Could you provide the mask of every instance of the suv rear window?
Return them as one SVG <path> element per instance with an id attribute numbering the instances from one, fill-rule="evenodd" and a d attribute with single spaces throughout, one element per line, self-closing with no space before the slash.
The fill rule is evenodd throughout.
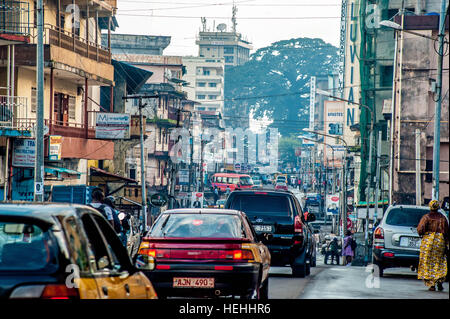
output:
<path id="1" fill-rule="evenodd" d="M 256 214 L 276 215 L 281 216 L 291 216 L 291 208 L 288 196 L 275 196 L 267 194 L 262 194 L 260 195 L 239 195 L 234 197 L 229 209 L 232 209 L 242 211 L 249 215 Z"/>
<path id="2" fill-rule="evenodd" d="M 240 238 L 245 237 L 244 229 L 239 216 L 224 214 L 187 214 L 178 213 L 176 214 L 167 214 L 167 216 L 162 216 L 153 228 L 150 235 L 153 237 L 170 237 L 200 238 L 204 237 L 209 238 Z"/>
<path id="3" fill-rule="evenodd" d="M 389 213 L 386 219 L 386 224 L 394 226 L 398 226 L 417 227 L 421 219 L 429 211 L 424 209 L 402 208 L 403 209 L 397 208 L 399 209 L 392 209 Z"/>
<path id="4" fill-rule="evenodd" d="M 54 247 L 48 233 L 43 231 L 39 226 L 21 223 L 3 222 L 0 221 L 0 271 L 28 270 L 26 271 L 39 270 L 47 267 L 51 262 L 56 263 L 55 252 Z"/>

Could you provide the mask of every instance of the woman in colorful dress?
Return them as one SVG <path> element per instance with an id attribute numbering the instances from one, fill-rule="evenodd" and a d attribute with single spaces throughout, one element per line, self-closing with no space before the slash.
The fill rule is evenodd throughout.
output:
<path id="1" fill-rule="evenodd" d="M 438 212 L 439 208 L 439 202 L 433 199 L 429 204 L 430 212 L 423 216 L 417 228 L 417 232 L 422 238 L 420 250 L 420 255 L 418 273 L 418 279 L 422 279 L 431 292 L 436 290 L 436 286 L 439 291 L 443 291 L 443 285 L 447 272 L 447 262 L 445 250 L 449 243 L 448 222 L 445 216 Z"/>
<path id="2" fill-rule="evenodd" d="M 354 256 L 354 252 L 351 244 L 353 240 L 352 233 L 350 230 L 347 230 L 346 233 L 346 237 L 344 237 L 344 240 L 342 252 L 342 256 L 345 256 L 345 260 L 346 266 L 351 266 L 352 260 Z"/>

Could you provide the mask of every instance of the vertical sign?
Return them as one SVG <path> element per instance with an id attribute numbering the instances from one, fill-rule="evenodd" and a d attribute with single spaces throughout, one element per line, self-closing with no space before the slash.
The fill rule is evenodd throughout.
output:
<path id="1" fill-rule="evenodd" d="M 315 104 L 316 84 L 316 77 L 314 76 L 313 75 L 310 79 L 310 119 L 309 128 L 310 130 L 314 130 L 314 126 L 315 108 Z"/>
<path id="2" fill-rule="evenodd" d="M 48 159 L 51 161 L 57 161 L 61 160 L 61 152 L 62 136 L 61 136 L 51 135 L 53 136 L 49 136 L 49 152 Z"/>

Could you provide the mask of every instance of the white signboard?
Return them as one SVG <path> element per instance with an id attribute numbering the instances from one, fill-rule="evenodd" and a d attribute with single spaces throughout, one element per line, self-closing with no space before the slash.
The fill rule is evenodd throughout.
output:
<path id="1" fill-rule="evenodd" d="M 326 195 L 326 201 L 327 215 L 338 215 L 339 211 L 339 207 L 340 199 L 339 194 L 333 194 L 331 195 Z"/>
<path id="2" fill-rule="evenodd" d="M 325 128 L 326 134 L 342 138 L 343 130 L 344 114 L 344 110 L 345 102 L 341 101 L 324 101 L 324 116 Z M 333 150 L 329 147 L 324 147 L 323 151 L 324 161 L 329 163 L 330 166 L 340 166 L 343 156 L 344 156 L 345 146 L 339 139 L 333 137 L 325 136 L 323 142 L 333 147 Z M 334 162 L 333 164 L 333 151 L 334 149 Z"/>
<path id="3" fill-rule="evenodd" d="M 179 185 L 189 185 L 189 170 L 185 169 L 186 170 L 179 170 L 178 175 L 179 181 Z"/>
<path id="4" fill-rule="evenodd" d="M 96 122 L 96 138 L 103 139 L 130 139 L 130 114 L 114 113 L 97 113 Z"/>
<path id="5" fill-rule="evenodd" d="M 203 208 L 204 194 L 201 192 L 193 192 L 191 196 L 191 206 L 194 208 Z"/>
<path id="6" fill-rule="evenodd" d="M 12 166 L 19 167 L 35 167 L 35 139 L 14 139 L 14 148 L 12 162 Z"/>

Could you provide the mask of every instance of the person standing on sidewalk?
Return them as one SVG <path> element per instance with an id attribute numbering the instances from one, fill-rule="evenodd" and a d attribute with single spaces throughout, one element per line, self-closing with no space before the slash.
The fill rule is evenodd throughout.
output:
<path id="1" fill-rule="evenodd" d="M 417 230 L 418 234 L 422 237 L 420 249 L 420 253 L 418 271 L 418 279 L 424 280 L 424 284 L 432 291 L 436 290 L 435 285 L 440 292 L 444 289 L 442 284 L 445 280 L 447 273 L 447 262 L 446 249 L 448 254 L 449 237 L 448 226 L 449 228 L 448 222 L 445 216 L 438 212 L 439 208 L 439 202 L 433 199 L 429 204 L 430 212 L 423 216 L 419 223 Z"/>
<path id="2" fill-rule="evenodd" d="M 332 265 L 335 258 L 336 260 L 336 265 L 339 265 L 339 254 L 338 252 L 340 247 L 339 246 L 337 237 L 334 237 L 332 241 L 328 244 L 328 251 L 326 252 L 325 259 L 324 263 L 327 264 L 328 260 L 328 257 L 331 256 L 331 263 Z"/>
<path id="3" fill-rule="evenodd" d="M 342 252 L 342 256 L 345 256 L 346 264 L 347 262 L 346 266 L 351 266 L 351 263 L 354 256 L 354 251 L 352 247 L 352 242 L 354 241 L 351 231 L 347 230 L 346 233 L 346 237 L 344 237 L 344 240 Z"/>

